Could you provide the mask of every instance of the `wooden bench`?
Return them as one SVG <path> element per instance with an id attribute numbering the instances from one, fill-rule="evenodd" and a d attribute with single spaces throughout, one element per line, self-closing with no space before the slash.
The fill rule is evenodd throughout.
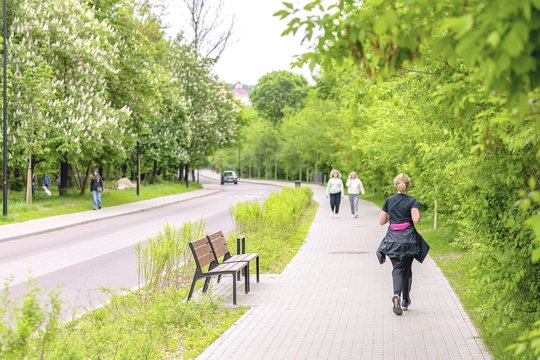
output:
<path id="1" fill-rule="evenodd" d="M 257 284 L 259 281 L 259 253 L 240 254 L 240 250 L 238 249 L 239 254 L 235 255 L 231 255 L 230 251 L 228 248 L 225 237 L 222 231 L 219 231 L 214 233 L 207 236 L 211 246 L 214 252 L 215 256 L 218 260 L 223 256 L 222 264 L 230 263 L 243 262 L 247 262 L 248 264 L 253 260 L 257 261 L 256 262 L 256 278 Z M 249 276 L 246 276 L 246 281 L 248 284 L 248 290 L 250 289 Z M 241 236 L 238 240 L 244 240 L 244 246 L 243 248 L 245 252 L 245 237 Z M 218 282 L 220 281 L 220 277 L 218 275 Z M 249 265 L 248 266 L 248 274 L 249 272 Z"/>
<path id="2" fill-rule="evenodd" d="M 219 264 L 211 245 L 208 236 L 188 243 L 196 263 L 196 269 L 187 300 L 190 300 L 193 294 L 194 288 L 197 281 L 204 278 L 205 279 L 205 283 L 203 287 L 203 292 L 207 291 L 210 279 L 213 276 L 220 276 L 226 274 L 231 274 L 233 277 L 233 304 L 236 305 L 236 289 L 237 279 L 236 275 L 245 269 L 245 293 L 249 293 L 249 269 L 248 262 L 232 262 Z M 208 272 L 204 272 L 202 268 L 209 264 Z"/>

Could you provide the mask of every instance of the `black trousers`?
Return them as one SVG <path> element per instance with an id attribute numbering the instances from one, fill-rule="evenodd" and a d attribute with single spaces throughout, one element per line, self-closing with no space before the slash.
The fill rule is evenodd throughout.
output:
<path id="1" fill-rule="evenodd" d="M 340 193 L 330 194 L 330 204 L 332 212 L 336 213 L 337 214 L 339 213 L 339 209 L 341 200 L 341 192 L 338 192 Z"/>
<path id="2" fill-rule="evenodd" d="M 402 259 L 396 258 L 390 258 L 393 266 L 392 276 L 393 280 L 393 289 L 395 295 L 401 295 L 402 299 L 409 299 L 410 291 L 412 283 L 412 263 L 414 259 L 413 257 L 406 257 Z"/>

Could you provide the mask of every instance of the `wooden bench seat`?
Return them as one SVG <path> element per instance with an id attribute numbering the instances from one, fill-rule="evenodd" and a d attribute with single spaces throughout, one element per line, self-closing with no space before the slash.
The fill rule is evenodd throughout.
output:
<path id="1" fill-rule="evenodd" d="M 218 231 L 207 236 L 210 244 L 214 252 L 215 256 L 218 260 L 223 257 L 221 264 L 243 262 L 247 262 L 248 264 L 254 259 L 256 263 L 256 278 L 257 284 L 260 280 L 259 273 L 259 253 L 254 253 L 231 255 L 227 245 L 225 237 L 222 231 Z M 249 276 L 247 276 L 246 281 L 248 285 L 248 291 L 250 286 L 249 281 Z M 218 282 L 220 281 L 220 277 L 218 277 Z M 249 271 L 249 264 L 248 266 L 248 273 Z"/>
<path id="2" fill-rule="evenodd" d="M 233 278 L 233 304 L 236 305 L 236 295 L 237 273 L 239 276 L 242 271 L 244 271 L 245 278 L 245 293 L 249 293 L 249 262 L 237 262 L 219 263 L 215 255 L 208 237 L 205 237 L 188 243 L 196 263 L 196 269 L 187 300 L 190 300 L 193 294 L 194 288 L 197 281 L 204 278 L 205 279 L 205 283 L 203 287 L 203 292 L 207 291 L 210 279 L 213 276 L 221 277 L 221 275 L 231 274 Z M 208 265 L 208 269 L 205 273 L 202 268 Z"/>

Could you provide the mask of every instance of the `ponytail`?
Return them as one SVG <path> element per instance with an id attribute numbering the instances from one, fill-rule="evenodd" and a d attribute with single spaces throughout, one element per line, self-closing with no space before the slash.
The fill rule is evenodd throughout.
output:
<path id="1" fill-rule="evenodd" d="M 398 192 L 402 193 L 406 193 L 410 185 L 410 179 L 407 174 L 403 173 L 399 173 L 395 178 L 394 181 L 394 185 L 395 185 Z"/>

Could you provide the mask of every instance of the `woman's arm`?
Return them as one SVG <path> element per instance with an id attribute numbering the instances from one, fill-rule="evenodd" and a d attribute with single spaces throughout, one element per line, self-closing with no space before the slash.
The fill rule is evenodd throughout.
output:
<path id="1" fill-rule="evenodd" d="M 420 213 L 418 208 L 412 208 L 411 211 L 411 216 L 414 223 L 414 224 L 418 224 L 419 223 L 421 218 Z"/>
<path id="2" fill-rule="evenodd" d="M 389 219 L 388 218 L 388 213 L 384 212 L 386 211 L 381 211 L 379 221 L 381 226 L 387 223 Z"/>

